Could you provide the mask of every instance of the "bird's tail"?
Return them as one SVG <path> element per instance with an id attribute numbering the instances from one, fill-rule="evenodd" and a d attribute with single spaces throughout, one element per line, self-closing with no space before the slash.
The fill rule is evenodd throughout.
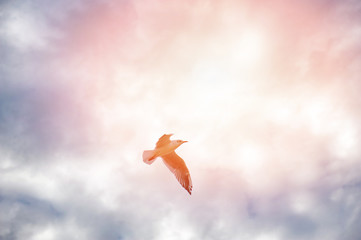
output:
<path id="1" fill-rule="evenodd" d="M 156 157 L 155 155 L 155 151 L 153 150 L 145 150 L 143 153 L 143 161 L 148 164 L 150 165 L 151 164 L 155 161 Z"/>

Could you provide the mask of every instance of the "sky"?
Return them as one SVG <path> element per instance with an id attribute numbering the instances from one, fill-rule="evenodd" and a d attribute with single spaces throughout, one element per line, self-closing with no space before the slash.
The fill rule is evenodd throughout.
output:
<path id="1" fill-rule="evenodd" d="M 225 239 L 262 240 L 316 240 L 361 239 L 361 94 L 361 3 L 356 0 L 250 1 L 222 0 L 121 0 L 69 0 L 57 1 L 35 0 L 0 0 L 0 239 L 67 240 L 139 240 L 144 239 L 167 240 Z M 187 163 L 193 182 L 193 191 L 191 197 L 181 186 L 159 158 L 150 166 L 142 162 L 142 151 L 153 149 L 158 138 L 165 133 L 174 133 L 173 139 L 188 140 L 176 151 Z"/>

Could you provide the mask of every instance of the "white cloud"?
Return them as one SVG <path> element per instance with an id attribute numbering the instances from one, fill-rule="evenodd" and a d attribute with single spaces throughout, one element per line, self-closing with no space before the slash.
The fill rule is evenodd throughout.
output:
<path id="1" fill-rule="evenodd" d="M 34 50 L 50 50 L 53 48 L 50 44 L 51 38 L 60 38 L 59 33 L 55 29 L 51 29 L 43 19 L 38 16 L 34 15 L 30 12 L 28 12 L 24 9 L 13 9 L 8 11 L 4 18 L 0 29 L 0 33 L 4 41 L 6 41 L 10 46 L 15 48 L 23 52 Z"/>

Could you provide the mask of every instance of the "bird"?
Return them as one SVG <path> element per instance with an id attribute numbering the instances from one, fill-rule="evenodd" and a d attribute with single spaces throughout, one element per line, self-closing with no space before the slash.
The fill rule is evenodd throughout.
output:
<path id="1" fill-rule="evenodd" d="M 193 186 L 190 174 L 188 169 L 183 159 L 176 154 L 174 150 L 184 143 L 189 141 L 177 140 L 170 140 L 170 137 L 175 134 L 163 134 L 159 139 L 154 150 L 145 150 L 143 153 L 143 161 L 147 164 L 151 164 L 155 161 L 157 157 L 161 157 L 163 161 L 168 168 L 175 176 L 178 181 L 187 191 L 191 196 Z"/>

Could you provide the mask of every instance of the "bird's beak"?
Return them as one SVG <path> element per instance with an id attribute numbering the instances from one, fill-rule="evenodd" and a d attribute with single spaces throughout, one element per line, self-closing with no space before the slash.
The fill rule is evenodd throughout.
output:
<path id="1" fill-rule="evenodd" d="M 185 143 L 189 141 L 187 141 L 182 141 L 182 143 Z"/>

